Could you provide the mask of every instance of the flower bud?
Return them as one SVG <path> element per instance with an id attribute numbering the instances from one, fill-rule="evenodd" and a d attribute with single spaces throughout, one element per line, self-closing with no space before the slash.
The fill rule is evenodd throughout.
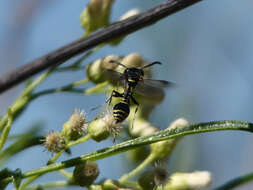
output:
<path id="1" fill-rule="evenodd" d="M 127 152 L 127 157 L 131 160 L 135 162 L 140 162 L 144 160 L 149 155 L 150 151 L 147 146 L 141 146 L 143 147 L 139 147 Z"/>
<path id="2" fill-rule="evenodd" d="M 124 57 L 122 61 L 122 64 L 126 66 L 127 67 L 141 67 L 143 62 L 141 55 L 137 53 L 133 53 L 131 54 L 130 54 Z"/>
<path id="3" fill-rule="evenodd" d="M 120 19 L 121 21 L 126 19 L 132 16 L 139 14 L 141 11 L 138 9 L 132 9 L 130 10 L 120 17 Z"/>
<path id="4" fill-rule="evenodd" d="M 76 140 L 84 135 L 86 131 L 87 127 L 85 115 L 84 109 L 83 111 L 78 111 L 77 108 L 71 116 L 69 120 L 65 123 L 64 123 L 62 132 L 63 136 L 64 136 L 69 140 Z"/>
<path id="5" fill-rule="evenodd" d="M 92 139 L 98 142 L 102 141 L 103 140 L 107 139 L 110 134 L 108 130 L 107 132 L 106 124 L 105 122 L 101 117 L 100 119 L 94 120 L 89 124 L 88 129 L 88 133 L 91 135 Z"/>
<path id="6" fill-rule="evenodd" d="M 92 121 L 89 126 L 88 129 L 89 134 L 93 137 L 91 138 L 98 142 L 103 140 L 105 139 L 111 134 L 114 138 L 119 135 L 121 128 L 120 123 L 116 123 L 115 119 L 114 119 L 113 115 L 109 114 L 107 114 L 102 118 Z"/>
<path id="7" fill-rule="evenodd" d="M 174 173 L 170 178 L 169 182 L 165 187 L 164 189 L 167 190 L 199 190 L 207 187 L 211 182 L 211 176 L 210 172 L 206 171 L 196 171 L 192 173 Z"/>
<path id="8" fill-rule="evenodd" d="M 142 118 L 137 118 L 134 120 L 134 124 L 133 126 L 135 127 L 131 128 L 131 127 L 129 128 L 130 132 L 131 135 L 137 137 L 142 136 L 149 135 L 153 133 L 158 131 L 159 130 L 148 121 Z"/>
<path id="9" fill-rule="evenodd" d="M 107 26 L 109 23 L 111 9 L 112 3 L 115 1 L 113 0 L 90 0 L 89 4 L 88 5 L 81 14 L 80 18 L 81 20 L 81 25 L 86 31 L 86 35 L 100 28 L 100 27 Z"/>
<path id="10" fill-rule="evenodd" d="M 176 138 L 167 140 L 163 141 L 160 141 L 156 143 L 154 143 L 150 145 L 151 149 L 151 154 L 155 154 L 156 156 L 156 158 L 164 158 L 168 157 L 173 150 L 176 145 L 176 144 L 180 138 Z M 187 126 L 188 124 L 188 123 L 185 119 L 181 118 L 180 118 L 176 120 L 168 127 L 168 129 L 183 128 Z"/>
<path id="11" fill-rule="evenodd" d="M 148 190 L 152 190 L 155 189 L 156 185 L 155 186 L 154 176 L 154 172 L 152 171 L 147 171 L 145 172 L 140 176 L 138 180 L 138 184 L 142 187 L 142 189 Z"/>
<path id="12" fill-rule="evenodd" d="M 113 62 L 111 62 L 112 60 L 119 61 L 120 61 L 120 58 L 114 55 L 110 55 L 108 56 L 107 56 L 103 59 L 102 64 L 102 68 L 105 69 L 110 69 L 112 70 L 117 69 L 115 68 L 119 65 Z"/>
<path id="13" fill-rule="evenodd" d="M 103 59 L 99 59 L 88 65 L 86 69 L 86 74 L 89 80 L 97 84 L 100 83 L 105 82 L 103 81 L 109 80 L 110 83 L 115 84 L 115 81 L 112 80 L 111 73 L 105 71 L 109 70 L 113 70 L 119 66 L 115 63 L 110 62 L 110 60 L 114 60 L 118 61 L 120 59 L 116 56 L 111 55 L 109 56 L 108 56 Z"/>
<path id="14" fill-rule="evenodd" d="M 48 134 L 45 139 L 44 145 L 46 149 L 50 152 L 56 153 L 64 149 L 66 144 L 64 137 L 63 138 L 59 132 L 52 132 Z"/>
<path id="15" fill-rule="evenodd" d="M 103 74 L 102 63 L 102 59 L 99 59 L 90 64 L 86 67 L 86 74 L 89 80 L 97 84 L 98 83 L 104 82 L 106 80 L 103 77 L 102 72 Z"/>
<path id="16" fill-rule="evenodd" d="M 157 167 L 152 170 L 147 171 L 142 174 L 138 180 L 138 184 L 144 189 L 147 190 L 151 190 L 155 189 L 160 186 L 164 187 L 168 181 L 168 173 L 166 169 L 167 168 Z"/>
<path id="17" fill-rule="evenodd" d="M 134 9 L 130 10 L 123 15 L 121 16 L 120 21 L 121 21 L 135 15 L 140 13 L 141 12 L 137 9 Z M 123 37 L 119 37 L 111 41 L 110 44 L 114 46 L 118 45 L 121 41 L 123 41 L 126 36 L 121 36 Z"/>
<path id="18" fill-rule="evenodd" d="M 87 161 L 83 164 L 77 165 L 74 170 L 73 175 L 74 182 L 81 186 L 86 186 L 86 187 L 90 185 L 95 181 L 99 174 L 99 170 L 97 164 L 95 162 Z"/>

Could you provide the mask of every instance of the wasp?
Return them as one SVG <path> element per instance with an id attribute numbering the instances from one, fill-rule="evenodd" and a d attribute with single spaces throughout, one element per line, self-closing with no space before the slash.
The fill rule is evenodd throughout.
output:
<path id="1" fill-rule="evenodd" d="M 113 107 L 113 116 L 117 122 L 115 123 L 120 123 L 124 121 L 128 116 L 130 112 L 130 99 L 136 106 L 134 115 L 134 119 L 138 110 L 139 104 L 133 96 L 134 92 L 143 96 L 147 96 L 151 97 L 151 98 L 161 94 L 160 88 L 168 87 L 174 83 L 163 80 L 144 79 L 144 69 L 152 66 L 156 64 L 162 64 L 157 61 L 143 66 L 139 68 L 137 67 L 131 67 L 129 68 L 117 61 L 111 59 L 110 63 L 115 63 L 125 68 L 124 72 L 122 73 L 112 70 L 108 69 L 106 72 L 112 82 L 116 82 L 122 86 L 123 86 L 124 92 L 120 93 L 114 89 L 110 97 L 107 101 L 110 104 L 112 100 L 112 97 L 119 97 L 123 99 Z"/>

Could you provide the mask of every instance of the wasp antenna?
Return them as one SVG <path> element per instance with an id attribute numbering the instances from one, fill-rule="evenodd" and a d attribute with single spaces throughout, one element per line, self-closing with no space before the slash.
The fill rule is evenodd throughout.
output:
<path id="1" fill-rule="evenodd" d="M 115 60 L 110 60 L 109 63 L 115 63 L 125 68 L 128 68 L 126 66 Z"/>
<path id="2" fill-rule="evenodd" d="M 143 66 L 142 69 L 152 66 L 156 64 L 160 64 L 161 65 L 163 63 L 156 61 L 154 62 Z"/>

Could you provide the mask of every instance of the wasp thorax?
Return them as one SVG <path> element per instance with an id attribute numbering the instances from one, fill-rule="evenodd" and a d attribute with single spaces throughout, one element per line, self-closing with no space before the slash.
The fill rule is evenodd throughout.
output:
<path id="1" fill-rule="evenodd" d="M 143 60 L 140 54 L 136 53 L 131 53 L 133 54 L 130 54 L 124 57 L 122 61 L 122 65 L 123 64 L 127 67 L 141 67 L 143 64 Z"/>

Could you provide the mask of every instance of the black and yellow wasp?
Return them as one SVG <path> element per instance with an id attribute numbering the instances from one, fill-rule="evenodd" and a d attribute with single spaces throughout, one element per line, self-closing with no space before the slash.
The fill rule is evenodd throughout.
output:
<path id="1" fill-rule="evenodd" d="M 118 97 L 122 98 L 120 102 L 113 106 L 113 116 L 116 121 L 116 123 L 120 123 L 124 121 L 128 116 L 130 112 L 130 101 L 134 103 L 137 106 L 135 110 L 135 115 L 138 110 L 139 104 L 133 96 L 133 92 L 143 96 L 155 97 L 159 93 L 161 92 L 161 88 L 167 87 L 173 84 L 173 83 L 163 80 L 144 79 L 144 69 L 157 64 L 162 64 L 157 61 L 139 68 L 137 67 L 131 67 L 129 68 L 117 61 L 111 59 L 110 63 L 115 63 L 125 68 L 124 72 L 122 73 L 109 69 L 106 71 L 111 81 L 120 85 L 123 87 L 124 91 L 122 94 L 115 90 L 114 89 L 110 97 L 107 101 L 110 104 L 112 100 L 112 97 Z"/>

